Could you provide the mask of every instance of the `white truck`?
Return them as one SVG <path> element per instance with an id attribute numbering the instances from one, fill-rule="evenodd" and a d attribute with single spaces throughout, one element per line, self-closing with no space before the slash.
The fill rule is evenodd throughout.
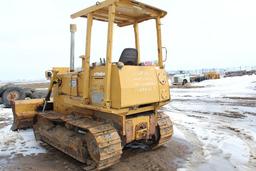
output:
<path id="1" fill-rule="evenodd" d="M 190 83 L 190 75 L 188 74 L 175 74 L 177 75 L 173 75 L 172 80 L 172 84 L 175 85 L 184 85 L 188 83 Z"/>

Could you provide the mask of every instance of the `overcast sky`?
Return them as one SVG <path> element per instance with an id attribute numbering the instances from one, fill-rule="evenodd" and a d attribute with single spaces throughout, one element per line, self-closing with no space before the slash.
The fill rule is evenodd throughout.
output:
<path id="1" fill-rule="evenodd" d="M 151 4 L 167 11 L 168 15 L 162 20 L 163 43 L 168 49 L 168 61 L 165 63 L 167 70 L 186 69 L 215 68 L 245 66 L 256 66 L 256 0 L 147 0 L 141 1 Z M 92 0 L 18 0 L 0 0 L 0 19 L 1 23 L 0 30 L 0 81 L 17 80 L 37 80 L 44 79 L 44 71 L 54 66 L 69 66 L 70 40 L 69 23 L 76 23 L 78 27 L 78 31 L 76 35 L 76 67 L 80 67 L 81 63 L 79 56 L 85 53 L 85 39 L 86 19 L 81 19 L 71 20 L 69 15 L 90 5 L 94 5 L 96 1 Z M 147 22 L 139 25 L 141 39 L 142 57 L 142 61 L 149 61 L 157 59 L 155 36 L 156 35 L 154 22 Z M 92 61 L 99 61 L 99 58 L 105 57 L 106 51 L 106 35 L 107 27 L 106 23 L 95 22 L 93 26 L 92 45 Z M 134 47 L 133 27 L 121 28 L 115 27 L 113 61 L 117 61 L 124 47 Z"/>

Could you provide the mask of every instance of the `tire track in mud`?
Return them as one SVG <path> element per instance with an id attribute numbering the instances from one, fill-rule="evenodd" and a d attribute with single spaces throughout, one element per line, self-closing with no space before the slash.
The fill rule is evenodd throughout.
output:
<path id="1" fill-rule="evenodd" d="M 227 170 L 232 170 L 237 167 L 231 163 L 220 148 L 215 144 L 210 142 L 213 140 L 214 141 L 220 141 L 222 140 L 222 136 L 218 136 L 216 130 L 218 130 L 214 127 L 209 127 L 208 126 L 208 131 L 212 131 L 212 134 L 216 134 L 217 136 L 213 137 L 209 137 L 208 135 L 197 134 L 197 129 L 201 129 L 202 130 L 207 129 L 207 128 L 203 127 L 201 127 L 196 123 L 192 121 L 186 121 L 183 123 L 176 126 L 181 130 L 183 130 L 183 132 L 186 136 L 187 140 L 191 142 L 192 143 L 194 147 L 197 146 L 197 148 L 194 148 L 193 152 L 191 156 L 188 160 L 187 167 L 190 170 L 195 170 L 199 171 L 210 170 L 222 170 L 229 169 Z M 193 117 L 198 120 L 203 119 L 200 117 Z M 207 120 L 209 118 L 204 117 L 203 120 Z M 216 121 L 213 125 L 218 124 Z M 223 165 L 219 165 L 219 163 L 222 163 Z"/>
<path id="2" fill-rule="evenodd" d="M 248 130 L 247 132 L 240 128 L 236 128 L 228 125 L 222 128 L 227 129 L 234 133 L 237 137 L 238 137 L 248 146 L 250 150 L 249 149 L 250 155 L 249 162 L 247 162 L 253 165 L 251 166 L 253 166 L 255 170 L 256 168 L 256 149 L 255 138 L 254 140 L 253 136 L 249 135 Z"/>
<path id="3" fill-rule="evenodd" d="M 205 162 L 206 162 L 205 157 L 205 155 L 202 146 L 203 145 L 201 141 L 197 138 L 197 136 L 194 132 L 183 125 L 181 124 L 175 123 L 175 125 L 184 135 L 187 141 L 191 143 L 191 146 L 192 154 L 188 157 L 187 162 L 185 165 L 186 168 L 194 168 L 199 165 Z"/>
<path id="4" fill-rule="evenodd" d="M 203 162 L 197 162 L 190 161 L 190 165 L 189 168 L 193 170 L 193 164 L 198 169 L 204 166 L 202 170 L 207 169 L 213 164 L 210 160 L 213 159 L 220 162 L 230 165 L 228 168 L 232 170 L 252 170 L 256 168 L 255 161 L 255 150 L 256 150 L 254 141 L 252 137 L 245 132 L 242 132 L 243 129 L 236 130 L 236 129 L 232 130 L 228 129 L 226 125 L 230 125 L 231 121 L 243 120 L 245 117 L 244 115 L 240 115 L 240 113 L 226 110 L 223 111 L 224 115 L 220 112 L 219 114 L 208 112 L 203 112 L 197 111 L 192 109 L 191 111 L 185 110 L 171 106 L 164 109 L 171 112 L 179 113 L 186 116 L 190 120 L 189 117 L 197 120 L 201 122 L 200 124 L 202 129 L 207 129 L 213 133 L 216 137 L 199 137 L 202 135 L 197 135 L 194 127 L 197 127 L 196 122 L 191 121 L 185 121 L 179 124 L 179 127 L 184 127 L 183 130 L 186 130 L 190 136 L 196 138 L 201 142 L 204 154 L 203 156 L 204 158 Z M 230 159 L 232 152 L 227 154 L 225 150 L 224 152 L 221 147 L 214 145 L 215 143 L 212 144 L 208 139 L 218 142 L 225 141 L 225 137 L 221 136 L 221 134 L 226 135 L 231 137 L 234 136 L 242 141 L 248 148 L 250 152 L 249 161 L 245 164 L 239 163 L 243 165 L 241 166 L 237 165 L 233 160 L 231 163 Z M 208 127 L 201 123 L 209 123 Z M 205 144 L 204 139 L 207 143 Z M 221 130 L 218 129 L 225 128 Z M 235 135 L 233 134 L 235 130 Z M 199 144 L 199 142 L 194 142 Z M 243 151 L 240 152 L 243 154 Z M 229 118 L 231 119 L 224 119 Z"/>
<path id="5" fill-rule="evenodd" d="M 256 101 L 254 97 L 252 97 L 250 98 L 254 100 L 248 100 L 248 98 L 244 97 L 244 100 L 242 97 L 242 99 L 238 97 L 234 98 L 226 97 L 213 99 L 207 96 L 208 97 L 203 97 L 197 96 L 199 97 L 194 97 L 192 96 L 188 98 L 188 96 L 184 95 L 186 96 L 181 96 L 177 98 L 173 98 L 172 101 L 173 102 L 182 102 L 190 104 L 194 103 L 195 104 L 206 104 L 204 105 L 210 104 L 214 104 L 224 106 L 237 106 L 252 107 L 256 107 Z"/>
<path id="6" fill-rule="evenodd" d="M 207 158 L 209 155 L 209 145 L 207 146 L 203 143 L 202 139 L 204 139 L 205 140 L 209 138 L 205 137 L 201 138 L 201 141 L 196 131 L 197 127 L 196 123 L 191 120 L 187 119 L 181 122 L 178 122 L 180 121 L 174 119 L 174 125 L 179 128 L 178 129 L 182 131 L 188 141 L 192 143 L 193 148 L 193 152 L 191 156 L 190 156 L 186 165 L 191 170 L 197 170 L 198 168 L 199 167 L 205 163 L 207 163 Z M 165 110 L 170 112 L 169 116 L 172 118 L 172 113 L 174 112 L 180 114 L 178 115 L 183 115 L 189 118 L 193 118 L 197 120 L 206 120 L 209 118 L 206 116 L 200 115 L 202 114 L 201 112 L 198 116 L 198 113 L 194 114 L 184 110 L 178 108 L 172 107 L 164 107 L 164 111 Z M 212 146 L 211 146 L 211 148 L 217 148 Z M 204 115 L 207 113 L 203 113 Z"/>

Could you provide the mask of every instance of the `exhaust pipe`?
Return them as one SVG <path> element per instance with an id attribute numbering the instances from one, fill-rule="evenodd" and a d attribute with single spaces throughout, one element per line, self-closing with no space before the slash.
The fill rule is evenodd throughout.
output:
<path id="1" fill-rule="evenodd" d="M 74 67 L 74 61 L 75 51 L 74 53 L 75 47 L 75 33 L 77 30 L 76 24 L 70 24 L 71 39 L 70 54 L 70 72 L 73 72 L 75 68 Z"/>

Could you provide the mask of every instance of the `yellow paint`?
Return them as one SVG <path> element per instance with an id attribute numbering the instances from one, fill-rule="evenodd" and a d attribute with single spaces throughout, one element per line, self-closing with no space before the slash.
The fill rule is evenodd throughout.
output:
<path id="1" fill-rule="evenodd" d="M 98 4 L 82 10 L 71 15 L 71 18 L 74 19 L 80 17 L 87 17 L 89 13 L 93 13 L 93 16 L 95 20 L 106 21 L 104 22 L 109 22 L 108 14 L 109 12 L 109 6 L 115 5 L 116 7 L 116 16 L 114 20 L 114 23 L 121 27 L 125 26 L 132 25 L 135 23 L 139 23 L 147 20 L 154 19 L 158 17 L 162 18 L 163 17 L 168 13 L 165 11 L 149 5 L 133 0 L 106 0 Z"/>
<path id="2" fill-rule="evenodd" d="M 59 73 L 57 74 L 64 74 L 69 73 L 70 69 L 69 67 L 53 67 L 52 69 L 53 73 L 55 71 Z"/>
<path id="3" fill-rule="evenodd" d="M 113 32 L 113 28 L 115 16 L 115 8 L 116 10 L 115 4 L 112 4 L 112 5 L 107 8 L 109 8 L 108 17 L 109 22 L 108 23 L 108 30 L 107 45 L 106 60 L 105 69 L 104 86 L 104 105 L 109 108 L 110 106 L 110 92 L 111 84 L 110 86 L 111 77 L 112 55 L 112 48 Z"/>
<path id="4" fill-rule="evenodd" d="M 156 20 L 156 25 L 157 37 L 158 53 L 158 64 L 160 67 L 161 68 L 165 67 L 163 65 L 163 60 L 162 49 L 162 45 L 161 30 L 161 26 L 160 17 L 157 17 Z"/>
<path id="5" fill-rule="evenodd" d="M 165 72 L 162 57 L 162 50 L 161 27 L 160 19 L 166 15 L 165 11 L 156 8 L 139 2 L 127 0 L 107 0 L 97 5 L 78 12 L 72 15 L 72 18 L 81 17 L 87 17 L 87 24 L 85 53 L 82 59 L 82 71 L 78 72 L 70 72 L 69 68 L 61 67 L 57 67 L 52 70 L 53 74 L 49 88 L 49 92 L 53 91 L 53 111 L 64 114 L 77 113 L 87 115 L 92 115 L 98 112 L 101 117 L 114 118 L 118 125 L 123 136 L 126 134 L 126 124 L 129 122 L 132 126 L 132 132 L 131 141 L 145 138 L 146 133 L 148 137 L 149 130 L 154 130 L 155 125 L 150 125 L 150 119 L 148 113 L 153 113 L 157 116 L 157 110 L 162 106 L 166 104 L 170 101 L 170 90 L 167 73 Z M 156 21 L 158 52 L 157 58 L 158 62 L 158 66 L 134 66 L 126 65 L 118 68 L 117 64 L 112 62 L 113 39 L 114 23 L 119 26 L 134 25 L 135 45 L 138 51 L 138 64 L 140 61 L 140 47 L 138 23 L 154 18 Z M 91 48 L 91 36 L 93 20 L 108 21 L 107 43 L 106 54 L 106 64 L 90 66 Z M 40 100 L 16 101 L 13 109 L 19 119 L 33 118 L 38 112 L 37 107 L 43 105 L 44 99 L 38 99 Z M 145 124 L 147 126 L 136 131 L 136 126 Z"/>
<path id="6" fill-rule="evenodd" d="M 132 125 L 132 137 L 128 137 L 130 138 L 127 143 L 132 141 L 134 140 L 138 140 L 142 139 L 142 138 L 145 132 L 147 135 L 149 132 L 150 121 L 149 120 L 149 116 L 138 116 L 140 117 L 136 117 L 131 119 L 126 119 L 126 121 L 127 127 L 129 123 L 129 126 Z M 136 131 L 136 126 L 142 123 L 145 123 L 146 124 L 146 128 L 138 131 Z M 127 131 L 127 128 L 126 129 Z"/>
<path id="7" fill-rule="evenodd" d="M 135 46 L 137 50 L 138 54 L 138 59 L 137 63 L 140 64 L 140 49 L 139 36 L 139 32 L 138 23 L 135 23 L 134 26 L 135 42 Z"/>
<path id="8" fill-rule="evenodd" d="M 86 55 L 84 60 L 82 61 L 84 62 L 82 66 L 83 66 L 83 72 L 85 77 L 84 78 L 83 87 L 84 85 L 83 90 L 84 90 L 83 95 L 84 98 L 87 99 L 89 98 L 89 86 L 90 82 L 89 77 L 90 71 L 89 73 L 90 67 L 90 61 L 91 45 L 91 31 L 92 27 L 93 19 L 91 14 L 88 14 L 87 19 L 87 26 L 86 43 Z"/>

